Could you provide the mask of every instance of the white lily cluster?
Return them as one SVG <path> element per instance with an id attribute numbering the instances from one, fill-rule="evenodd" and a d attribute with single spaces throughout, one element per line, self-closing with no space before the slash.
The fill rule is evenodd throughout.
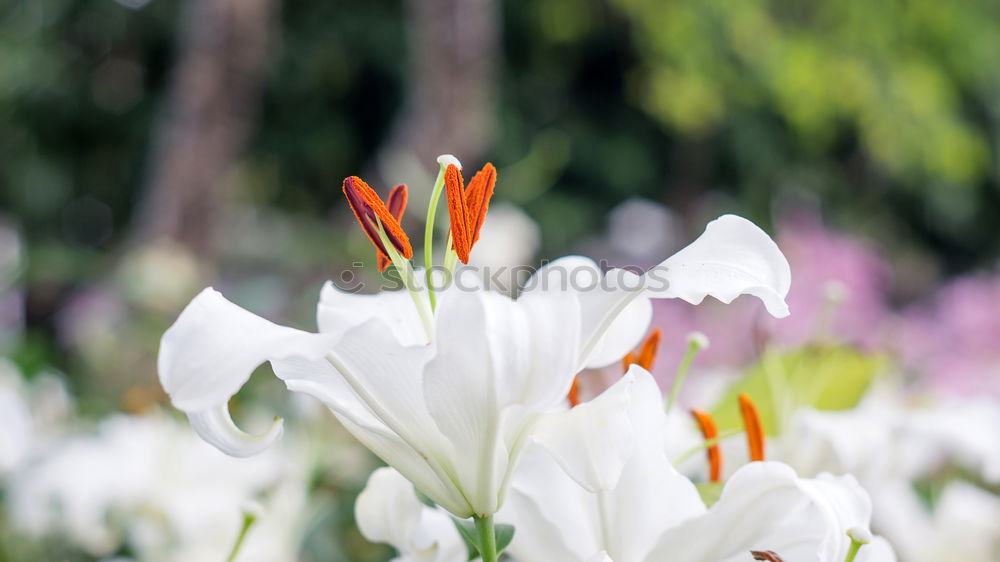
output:
<path id="1" fill-rule="evenodd" d="M 870 501 L 852 478 L 825 476 L 803 481 L 788 466 L 767 462 L 752 463 L 732 476 L 717 503 L 707 508 L 688 479 L 678 474 L 668 460 L 665 403 L 649 374 L 638 366 L 593 401 L 567 409 L 566 396 L 580 371 L 620 361 L 648 331 L 652 299 L 678 298 L 697 305 L 708 295 L 727 303 L 746 293 L 759 298 L 774 317 L 788 315 L 785 299 L 791 279 L 788 263 L 774 242 L 751 221 L 729 214 L 712 221 L 696 241 L 643 274 L 618 269 L 605 272 L 590 259 L 570 255 L 539 268 L 514 299 L 465 282 L 436 288 L 431 263 L 434 214 L 440 193 L 446 189 L 451 226 L 443 273 L 458 278 L 479 235 L 497 172 L 488 164 L 464 187 L 457 158 L 444 156 L 431 199 L 423 270 L 412 269 L 410 244 L 398 221 L 406 205 L 406 186 L 393 188 L 386 205 L 359 177 L 347 178 L 343 189 L 359 222 L 378 250 L 381 269 L 393 264 L 408 290 L 364 295 L 343 292 L 330 283 L 323 289 L 317 309 L 318 333 L 276 325 L 230 302 L 211 287 L 199 293 L 162 338 L 159 360 L 160 383 L 202 438 L 232 456 L 251 456 L 264 450 L 282 434 L 281 419 L 262 434 L 248 435 L 233 423 L 226 406 L 257 366 L 268 361 L 288 389 L 318 398 L 354 436 L 392 468 L 376 472 L 357 505 L 358 524 L 370 539 L 392 543 L 406 560 L 466 560 L 465 540 L 488 562 L 495 562 L 509 535 L 494 531 L 494 521 L 515 525 L 508 552 L 519 560 L 741 560 L 751 556 L 774 560 L 888 560 L 893 556 L 881 541 L 870 543 Z M 449 519 L 474 519 L 475 529 L 463 534 Z M 415 490 L 434 507 L 418 501 Z"/>
<path id="2" fill-rule="evenodd" d="M 23 536 L 57 538 L 62 546 L 80 550 L 92 556 L 168 562 L 187 560 L 224 560 L 233 549 L 243 525 L 252 521 L 252 528 L 236 561 L 289 561 L 297 559 L 297 547 L 301 533 L 300 522 L 306 503 L 306 463 L 282 447 L 247 461 L 226 456 L 192 435 L 188 429 L 160 411 L 140 416 L 116 415 L 103 420 L 96 432 L 67 436 L 50 444 L 14 472 L 6 483 L 6 510 L 14 529 Z"/>

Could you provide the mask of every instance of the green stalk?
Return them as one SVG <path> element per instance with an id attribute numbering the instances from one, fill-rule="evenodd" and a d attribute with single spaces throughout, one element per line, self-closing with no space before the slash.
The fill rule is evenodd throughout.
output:
<path id="1" fill-rule="evenodd" d="M 433 187 L 426 219 L 425 229 L 424 250 L 425 276 L 431 308 L 432 312 L 436 306 L 436 299 L 433 287 L 432 270 L 433 237 L 435 224 L 436 212 L 444 185 L 444 178 L 446 166 L 442 163 Z"/>
<path id="2" fill-rule="evenodd" d="M 498 556 L 496 545 L 496 539 L 493 519 L 492 515 L 483 518 L 474 515 L 473 517 L 478 534 L 481 558 L 483 562 L 497 562 Z"/>
<path id="3" fill-rule="evenodd" d="M 234 545 L 229 555 L 226 560 L 228 562 L 233 562 L 236 558 L 241 548 L 250 529 L 256 520 L 255 515 L 249 512 L 245 512 L 241 529 Z"/>

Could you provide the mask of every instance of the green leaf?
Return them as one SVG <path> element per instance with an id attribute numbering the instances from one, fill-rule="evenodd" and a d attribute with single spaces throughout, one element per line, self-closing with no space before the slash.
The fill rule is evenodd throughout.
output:
<path id="1" fill-rule="evenodd" d="M 468 560 L 473 560 L 480 556 L 480 547 L 477 530 L 475 524 L 472 520 L 462 520 L 452 517 L 454 523 L 467 547 L 469 556 Z M 515 526 L 508 524 L 497 524 L 494 531 L 496 544 L 497 554 L 501 554 L 512 541 L 515 531 Z"/>
<path id="2" fill-rule="evenodd" d="M 720 432 L 743 427 L 737 399 L 740 393 L 747 393 L 757 405 L 765 432 L 769 435 L 780 434 L 782 404 L 787 408 L 810 406 L 822 410 L 844 410 L 856 406 L 877 375 L 885 369 L 888 360 L 883 356 L 865 353 L 852 347 L 840 345 L 810 345 L 787 353 L 769 352 L 762 357 L 761 361 L 727 391 L 712 413 Z"/>
<path id="3" fill-rule="evenodd" d="M 470 520 L 461 520 L 452 516 L 453 522 L 458 530 L 460 535 L 467 546 L 468 554 L 468 560 L 473 560 L 479 556 L 480 548 L 477 531 L 474 522 Z"/>
<path id="4" fill-rule="evenodd" d="M 498 555 L 502 553 L 510 543 L 512 541 L 515 531 L 514 526 L 509 524 L 498 524 L 495 526 L 496 546 Z"/>

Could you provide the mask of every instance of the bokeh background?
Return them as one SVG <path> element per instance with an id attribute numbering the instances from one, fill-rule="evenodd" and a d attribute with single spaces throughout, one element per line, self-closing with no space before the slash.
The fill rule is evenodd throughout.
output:
<path id="1" fill-rule="evenodd" d="M 358 2 L 252 0 L 7 0 L 0 12 L 0 356 L 25 386 L 55 375 L 72 399 L 72 428 L 88 428 L 114 413 L 142 414 L 167 403 L 156 379 L 155 358 L 159 337 L 194 293 L 210 283 L 263 316 L 309 329 L 320 284 L 350 271 L 375 283 L 372 249 L 355 224 L 339 189 L 344 176 L 360 174 L 383 193 L 398 182 L 410 184 L 411 204 L 403 225 L 414 235 L 421 231 L 438 153 L 454 153 L 472 170 L 491 160 L 500 172 L 481 260 L 497 264 L 534 263 L 576 251 L 624 265 L 652 265 L 698 234 L 706 221 L 726 211 L 745 215 L 774 234 L 792 262 L 799 323 L 771 332 L 774 341 L 798 343 L 823 317 L 831 299 L 844 307 L 828 332 L 857 346 L 888 350 L 900 364 L 938 367 L 906 372 L 916 383 L 960 393 L 1000 393 L 1000 111 L 1000 4 L 992 0 L 819 1 L 751 0 L 370 0 Z M 364 542 L 352 528 L 350 499 L 360 484 L 320 475 L 318 488 L 345 500 L 312 527 L 309 552 L 351 552 L 350 559 L 381 559 L 387 552 Z M 682 319 L 666 356 L 683 348 L 683 331 L 702 328 L 717 343 L 699 362 L 745 366 L 758 347 L 748 337 L 727 346 L 725 328 L 681 305 L 658 312 Z M 59 541 L 15 546 L 9 520 L 0 537 L 0 560 L 100 557 Z M 278 383 L 259 376 L 236 400 L 290 416 L 294 409 Z M 362 482 L 368 457 L 355 461 Z"/>

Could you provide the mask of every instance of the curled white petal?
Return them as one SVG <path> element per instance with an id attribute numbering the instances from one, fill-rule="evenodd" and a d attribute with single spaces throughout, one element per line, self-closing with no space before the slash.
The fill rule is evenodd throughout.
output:
<path id="1" fill-rule="evenodd" d="M 451 154 L 443 154 L 437 157 L 437 162 L 442 166 L 446 167 L 449 165 L 454 165 L 460 170 L 462 169 L 462 165 L 458 158 Z"/>
<path id="2" fill-rule="evenodd" d="M 192 427 L 202 439 L 216 447 L 223 452 L 234 457 L 248 457 L 260 453 L 280 437 L 283 431 L 283 419 L 276 418 L 268 430 L 259 434 L 249 434 L 240 429 L 232 419 L 227 406 L 223 405 L 205 411 L 188 413 L 188 418 Z"/>
<path id="3" fill-rule="evenodd" d="M 300 356 L 314 358 L 322 357 L 335 339 L 336 334 L 313 334 L 272 323 L 232 303 L 212 288 L 207 288 L 197 295 L 162 337 L 158 357 L 158 371 L 161 384 L 170 396 L 174 406 L 186 412 L 201 412 L 227 403 L 249 378 L 254 369 L 265 362 L 280 358 Z"/>
<path id="4" fill-rule="evenodd" d="M 787 260 L 772 239 L 751 221 L 735 215 L 723 215 L 707 225 L 704 233 L 692 243 L 646 273 L 648 297 L 657 298 L 679 298 L 697 305 L 708 295 L 728 304 L 742 294 L 753 295 L 762 300 L 769 313 L 777 318 L 787 316 L 789 312 L 785 300 L 791 284 L 791 273 Z"/>

